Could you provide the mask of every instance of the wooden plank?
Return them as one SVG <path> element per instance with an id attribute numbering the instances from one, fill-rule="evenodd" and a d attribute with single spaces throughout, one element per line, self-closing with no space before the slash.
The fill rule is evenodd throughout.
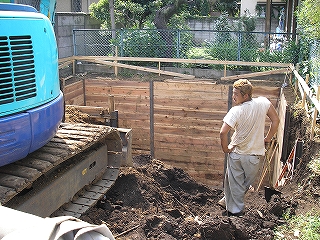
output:
<path id="1" fill-rule="evenodd" d="M 84 103 L 84 97 L 83 95 L 79 95 L 79 96 L 72 98 L 68 98 L 68 100 L 65 100 L 66 105 L 67 104 L 74 105 L 83 105 Z"/>
<path id="2" fill-rule="evenodd" d="M 213 152 L 205 151 L 197 151 L 197 148 L 192 149 L 174 148 L 173 149 L 171 145 L 170 151 L 169 151 L 167 146 L 155 145 L 157 150 L 156 151 L 158 157 L 162 155 L 163 154 L 167 153 L 171 155 L 173 160 L 174 159 L 183 161 L 187 159 L 191 160 L 198 162 L 197 161 L 201 162 L 206 160 L 207 158 L 209 163 L 210 161 L 212 165 L 219 165 L 219 164 L 223 165 L 222 163 L 218 161 L 216 162 L 212 161 L 212 156 Z M 214 155 L 217 160 L 218 160 L 220 155 L 220 159 L 224 159 L 224 154 L 220 154 L 216 152 Z M 221 152 L 222 153 L 221 149 L 219 149 Z M 200 161 L 198 160 L 201 159 Z"/>
<path id="3" fill-rule="evenodd" d="M 180 73 L 167 71 L 156 69 L 145 67 L 136 66 L 134 65 L 124 64 L 116 62 L 107 61 L 103 60 L 99 60 L 98 58 L 85 58 L 84 61 L 88 61 L 99 64 L 117 67 L 126 68 L 134 70 L 149 72 L 153 73 L 157 73 L 159 74 L 173 76 L 185 78 L 194 78 L 196 77 L 192 75 L 182 74 Z"/>
<path id="4" fill-rule="evenodd" d="M 204 148 L 206 148 L 206 146 L 211 146 L 211 147 L 216 146 L 220 147 L 220 138 L 216 136 L 208 137 L 203 137 L 202 135 L 196 136 L 188 136 L 182 135 L 184 136 L 178 136 L 167 134 L 157 134 L 155 140 L 155 141 L 160 142 L 165 142 L 169 144 L 173 144 L 173 143 L 177 142 L 178 139 L 176 138 L 180 138 L 178 144 L 182 143 L 181 144 L 193 146 L 196 145 L 205 146 Z"/>
<path id="5" fill-rule="evenodd" d="M 81 89 L 75 89 L 77 90 L 66 92 L 67 91 L 63 91 L 67 93 L 64 94 L 66 101 L 68 101 L 74 98 L 79 98 L 81 95 L 83 100 L 83 90 Z"/>
<path id="6" fill-rule="evenodd" d="M 253 96 L 255 97 L 260 96 L 264 96 L 270 98 L 275 97 L 273 98 L 278 98 L 280 95 L 281 88 L 279 87 L 254 87 L 253 90 Z"/>
<path id="7" fill-rule="evenodd" d="M 178 109 L 180 108 L 174 109 L 160 108 L 156 108 L 155 111 L 156 114 L 163 114 L 178 116 L 197 118 L 208 119 L 212 118 L 213 115 L 219 119 L 223 119 L 226 113 L 225 111 L 221 112 L 214 112 L 216 113 L 209 111 L 201 111 L 185 109 Z"/>
<path id="8" fill-rule="evenodd" d="M 168 96 L 174 96 L 175 98 L 194 99 L 208 99 L 206 100 L 213 99 L 218 99 L 226 101 L 228 97 L 228 96 L 227 92 L 221 92 L 217 93 L 215 92 L 211 92 L 207 91 L 207 92 L 198 91 L 195 89 L 192 91 L 187 91 L 176 89 L 166 89 L 168 90 L 154 91 L 154 94 L 155 98 L 159 97 Z"/>
<path id="9" fill-rule="evenodd" d="M 107 98 L 109 94 L 115 95 L 126 95 L 130 96 L 131 95 L 136 96 L 134 95 L 143 96 L 149 96 L 149 89 L 141 88 L 137 88 L 133 87 L 131 88 L 119 86 L 120 87 L 101 87 L 89 85 L 90 86 L 86 86 L 86 96 L 89 95 L 103 95 Z"/>
<path id="10" fill-rule="evenodd" d="M 170 154 L 170 152 L 163 152 L 161 148 L 159 152 L 158 148 L 155 152 L 155 158 L 161 160 L 165 160 L 170 161 L 172 165 L 176 166 L 177 165 L 184 166 L 183 168 L 191 169 L 195 170 L 196 169 L 189 166 L 193 164 L 192 163 L 196 164 L 198 163 L 198 159 L 186 156 L 182 156 L 178 154 L 180 153 L 178 152 L 174 154 Z M 212 158 L 207 158 L 207 162 L 212 162 L 214 163 L 210 165 L 207 165 L 208 169 L 211 169 L 223 173 L 224 166 L 223 162 L 223 158 L 217 158 L 213 161 Z"/>
<path id="11" fill-rule="evenodd" d="M 155 98 L 154 102 L 155 106 L 167 106 L 180 107 L 199 110 L 200 111 L 204 109 L 208 110 L 209 109 L 214 112 L 215 110 L 224 109 L 227 111 L 228 107 L 227 101 L 219 98 L 215 99 L 200 99 L 196 98 L 192 99 L 188 98 L 180 99 L 175 99 L 174 96 L 173 97 L 167 98 Z"/>
<path id="12" fill-rule="evenodd" d="M 73 83 L 66 85 L 64 89 L 65 89 L 66 93 L 72 92 L 77 90 L 79 89 L 83 90 L 83 82 L 82 80 L 80 81 L 80 80 Z"/>
<path id="13" fill-rule="evenodd" d="M 290 66 L 290 63 L 282 63 L 260 62 L 255 62 L 233 61 L 216 60 L 194 59 L 189 59 L 167 58 L 152 58 L 136 57 L 132 57 L 104 56 L 98 57 L 100 56 L 74 56 L 76 60 L 89 60 L 91 61 L 99 59 L 99 61 L 135 61 L 158 62 L 166 62 L 181 63 L 202 64 L 209 64 L 226 65 L 247 66 L 251 66 L 272 67 L 286 67 Z"/>
<path id="14" fill-rule="evenodd" d="M 168 89 L 173 91 L 177 90 L 182 91 L 187 91 L 192 92 L 196 91 L 201 92 L 211 92 L 215 93 L 228 92 L 228 86 L 214 83 L 202 83 L 181 81 L 177 82 L 166 81 L 164 82 L 154 82 L 154 89 L 155 91 L 168 90 Z"/>
<path id="15" fill-rule="evenodd" d="M 105 77 L 98 77 L 96 78 L 89 78 L 85 80 L 86 87 L 87 86 L 106 87 L 118 87 L 120 86 L 125 87 L 142 88 L 149 89 L 149 82 L 147 81 L 135 81 L 121 80 L 117 80 Z"/>
<path id="16" fill-rule="evenodd" d="M 212 120 L 210 119 L 202 119 L 188 118 L 171 116 L 163 115 L 155 115 L 154 120 L 155 124 L 159 124 L 170 125 L 174 122 L 182 126 L 191 126 L 195 127 L 200 126 L 206 127 L 208 129 L 220 129 L 222 125 L 222 119 L 214 118 L 213 116 Z"/>
<path id="17" fill-rule="evenodd" d="M 108 109 L 103 107 L 89 106 L 72 105 L 66 105 L 66 107 L 69 107 L 74 108 L 83 112 L 90 114 L 105 114 L 102 112 L 108 111 Z"/>
<path id="18" fill-rule="evenodd" d="M 262 76 L 274 74 L 286 74 L 288 71 L 287 67 L 282 69 L 272 70 L 268 71 L 258 72 L 244 74 L 238 75 L 229 76 L 225 77 L 221 77 L 221 80 L 233 80 L 242 78 L 246 78 Z"/>
<path id="19" fill-rule="evenodd" d="M 164 126 L 160 124 L 159 124 L 155 126 L 155 131 L 162 134 L 167 134 L 181 136 L 192 135 L 190 136 L 204 135 L 208 134 L 219 135 L 219 133 L 220 129 L 208 129 L 205 127 L 202 128 L 198 126 L 199 127 L 193 127 L 189 126 L 185 127 L 184 126 L 180 126 L 177 124 L 172 126 L 168 125 Z"/>

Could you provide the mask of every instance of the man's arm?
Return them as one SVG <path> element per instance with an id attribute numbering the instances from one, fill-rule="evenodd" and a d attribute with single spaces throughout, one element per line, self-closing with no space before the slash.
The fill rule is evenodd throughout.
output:
<path id="1" fill-rule="evenodd" d="M 232 149 L 229 149 L 228 146 L 229 142 L 228 144 L 228 132 L 230 131 L 231 127 L 227 124 L 224 122 L 220 130 L 220 134 L 221 146 L 224 153 L 230 153 Z"/>
<path id="2" fill-rule="evenodd" d="M 271 125 L 270 126 L 267 134 L 264 140 L 265 140 L 266 144 L 267 143 L 271 142 L 271 140 L 274 135 L 277 131 L 278 127 L 280 121 L 277 113 L 273 105 L 271 104 L 268 110 L 267 115 L 271 121 Z"/>

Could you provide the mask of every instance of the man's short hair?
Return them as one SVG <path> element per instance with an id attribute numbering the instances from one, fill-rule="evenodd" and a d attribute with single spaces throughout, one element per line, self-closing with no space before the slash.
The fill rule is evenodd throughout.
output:
<path id="1" fill-rule="evenodd" d="M 238 89 L 239 89 L 241 94 L 243 95 L 248 94 L 251 99 L 252 97 L 252 84 L 246 79 L 240 79 L 236 81 L 235 81 L 233 85 L 233 88 Z"/>

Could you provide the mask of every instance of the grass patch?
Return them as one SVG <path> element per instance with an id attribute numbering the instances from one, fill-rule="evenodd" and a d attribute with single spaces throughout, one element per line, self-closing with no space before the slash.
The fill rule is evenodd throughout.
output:
<path id="1" fill-rule="evenodd" d="M 294 216 L 290 217 L 290 219 L 288 219 L 288 223 L 286 225 L 280 226 L 276 229 L 275 233 L 276 235 L 275 239 L 280 240 L 280 239 L 284 240 L 288 239 L 296 239 L 309 240 L 320 239 L 320 211 L 318 210 L 312 210 L 304 215 Z"/>

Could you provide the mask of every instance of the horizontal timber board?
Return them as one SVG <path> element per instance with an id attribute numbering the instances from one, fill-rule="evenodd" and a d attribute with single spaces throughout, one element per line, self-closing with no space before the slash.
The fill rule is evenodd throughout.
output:
<path id="1" fill-rule="evenodd" d="M 206 82 L 207 83 L 201 82 L 201 83 L 185 81 L 182 80 L 178 82 L 154 82 L 154 91 L 169 90 L 167 89 L 172 90 L 174 89 L 180 91 L 186 91 L 211 92 L 219 93 L 224 92 L 228 92 L 228 85 L 223 85 L 214 83 Z"/>
<path id="2" fill-rule="evenodd" d="M 83 81 L 76 81 L 76 82 L 69 84 L 64 87 L 64 90 L 67 92 L 72 92 L 79 89 L 83 89 Z"/>
<path id="3" fill-rule="evenodd" d="M 161 160 L 171 160 L 172 165 L 175 166 L 173 163 L 178 163 L 183 164 L 190 169 L 193 169 L 189 167 L 192 165 L 197 165 L 199 163 L 199 159 L 197 158 L 193 158 L 186 156 L 177 155 L 173 153 L 172 155 L 170 152 L 163 152 L 162 149 L 158 150 L 158 148 L 155 152 L 155 158 Z M 213 164 L 210 165 L 208 164 L 208 170 L 217 170 L 221 172 L 222 171 L 223 173 L 224 166 L 223 162 L 224 160 L 223 158 L 219 158 L 211 159 L 213 158 L 208 158 L 207 161 L 209 164 L 209 162 Z"/>
<path id="4" fill-rule="evenodd" d="M 183 144 L 184 144 L 192 146 L 196 145 L 205 146 L 216 146 L 220 147 L 220 138 L 218 137 L 213 136 L 209 137 L 209 135 L 206 135 L 204 138 L 203 135 L 195 136 L 184 136 L 182 137 L 178 135 L 162 134 L 157 134 L 155 137 L 155 141 L 160 142 L 165 142 L 169 144 L 175 143 L 175 142 L 179 143 L 176 145 Z M 179 140 L 178 142 L 176 141 Z"/>
<path id="5" fill-rule="evenodd" d="M 81 95 L 83 100 L 84 93 L 83 95 L 83 90 L 81 89 L 77 89 L 73 91 L 68 91 L 67 93 L 65 90 L 64 96 L 66 100 L 67 100 L 80 97 Z"/>
<path id="6" fill-rule="evenodd" d="M 65 98 L 65 103 L 68 105 L 84 105 L 84 96 L 82 95 L 79 96 L 75 98 L 73 98 L 66 100 Z"/>
<path id="7" fill-rule="evenodd" d="M 129 57 L 107 56 L 73 56 L 72 58 L 75 60 L 85 60 L 89 61 L 90 60 L 95 61 L 93 60 L 100 61 L 135 61 L 158 62 L 166 62 L 179 63 L 208 64 L 228 65 L 245 66 L 255 66 L 276 67 L 289 67 L 291 63 L 286 63 L 264 62 L 252 62 L 238 61 L 216 60 L 196 59 L 192 59 L 170 58 L 157 58 L 135 57 Z"/>
<path id="8" fill-rule="evenodd" d="M 94 95 L 105 94 L 105 95 L 109 94 L 114 95 L 128 95 L 149 96 L 149 89 L 139 89 L 135 88 L 119 87 L 104 87 L 90 86 L 86 86 L 86 94 L 91 95 L 89 94 Z"/>
<path id="9" fill-rule="evenodd" d="M 154 129 L 156 133 L 167 134 L 173 134 L 179 136 L 189 136 L 187 135 L 195 136 L 199 135 L 202 136 L 207 134 L 208 135 L 212 134 L 214 136 L 219 134 L 220 130 L 221 129 L 206 129 L 204 126 L 203 128 L 197 127 L 187 127 L 179 126 L 178 124 L 174 126 L 170 126 L 168 125 L 164 126 L 160 124 L 156 126 L 155 127 Z"/>

